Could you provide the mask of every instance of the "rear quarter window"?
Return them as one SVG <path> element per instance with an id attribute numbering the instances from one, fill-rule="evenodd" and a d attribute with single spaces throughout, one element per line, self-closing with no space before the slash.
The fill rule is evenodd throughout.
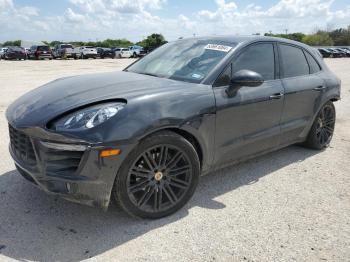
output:
<path id="1" fill-rule="evenodd" d="M 321 71 L 321 68 L 317 61 L 306 51 L 305 50 L 305 54 L 309 63 L 310 69 L 310 74 L 313 74 L 318 72 Z"/>

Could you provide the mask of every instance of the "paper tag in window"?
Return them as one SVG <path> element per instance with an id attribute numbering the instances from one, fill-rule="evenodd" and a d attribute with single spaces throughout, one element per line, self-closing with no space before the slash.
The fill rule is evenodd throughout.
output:
<path id="1" fill-rule="evenodd" d="M 222 45 L 212 44 L 208 44 L 205 48 L 205 49 L 210 50 L 220 51 L 225 52 L 229 52 L 232 48 L 233 47 Z"/>

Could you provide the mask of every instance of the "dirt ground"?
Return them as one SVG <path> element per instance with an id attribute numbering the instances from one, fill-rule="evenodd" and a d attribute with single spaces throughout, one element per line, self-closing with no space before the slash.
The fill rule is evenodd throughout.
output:
<path id="1" fill-rule="evenodd" d="M 8 128 L 4 113 L 8 105 L 22 94 L 42 84 L 63 76 L 120 70 L 134 60 L 126 59 L 119 60 L 21 61 L 0 61 L 0 87 L 2 92 L 0 102 L 0 261 L 79 261 L 87 259 L 94 261 L 278 261 L 350 261 L 350 76 L 350 59 L 326 59 L 327 64 L 342 80 L 342 100 L 336 103 L 337 115 L 336 130 L 330 148 L 322 152 L 292 146 L 264 156 L 202 177 L 194 197 L 182 210 L 169 217 L 153 221 L 130 218 L 119 208 L 113 207 L 107 212 L 69 202 L 42 192 L 23 179 L 17 172 L 8 152 Z"/>

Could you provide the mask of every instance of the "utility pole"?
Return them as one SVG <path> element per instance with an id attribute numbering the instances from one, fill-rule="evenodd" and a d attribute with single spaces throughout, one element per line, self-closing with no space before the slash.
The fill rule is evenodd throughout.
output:
<path id="1" fill-rule="evenodd" d="M 288 32 L 288 29 L 285 29 L 285 33 L 287 36 Z"/>

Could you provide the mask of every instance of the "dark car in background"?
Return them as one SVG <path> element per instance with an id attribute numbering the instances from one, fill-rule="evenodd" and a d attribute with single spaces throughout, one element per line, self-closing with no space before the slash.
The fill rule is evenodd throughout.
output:
<path id="1" fill-rule="evenodd" d="M 16 46 L 9 46 L 5 52 L 4 53 L 3 58 L 6 60 L 26 60 L 27 58 L 27 56 L 24 48 Z"/>
<path id="2" fill-rule="evenodd" d="M 335 49 L 343 54 L 343 57 L 350 57 L 350 51 L 345 48 L 335 48 Z"/>
<path id="3" fill-rule="evenodd" d="M 115 58 L 115 51 L 114 53 L 113 49 L 109 48 L 98 47 L 97 50 L 98 57 L 102 58 L 100 59 L 109 58 Z"/>
<path id="4" fill-rule="evenodd" d="M 45 45 L 33 45 L 35 46 L 31 46 L 30 51 L 28 54 L 28 58 L 30 59 L 34 59 L 38 60 L 43 59 L 47 59 L 52 60 L 53 58 L 52 51 L 50 47 Z"/>
<path id="5" fill-rule="evenodd" d="M 328 68 L 317 52 L 307 45 L 284 39 L 269 37 L 215 36 L 185 39 L 163 45 L 122 71 L 67 77 L 50 82 L 22 96 L 8 107 L 6 114 L 9 125 L 11 155 L 20 174 L 41 189 L 76 202 L 107 208 L 111 200 L 117 201 L 124 210 L 135 216 L 146 218 L 159 218 L 173 213 L 185 205 L 194 194 L 200 175 L 295 143 L 317 150 L 323 150 L 330 144 L 334 130 L 336 114 L 333 102 L 340 100 L 340 81 Z"/>
<path id="6" fill-rule="evenodd" d="M 327 48 L 327 50 L 329 50 L 332 54 L 332 56 L 330 57 L 339 58 L 344 57 L 344 53 L 339 51 L 334 48 Z"/>
<path id="7" fill-rule="evenodd" d="M 334 53 L 329 50 L 325 48 L 319 48 L 318 50 L 321 54 L 323 57 L 323 58 L 327 58 L 332 57 L 333 54 Z"/>

